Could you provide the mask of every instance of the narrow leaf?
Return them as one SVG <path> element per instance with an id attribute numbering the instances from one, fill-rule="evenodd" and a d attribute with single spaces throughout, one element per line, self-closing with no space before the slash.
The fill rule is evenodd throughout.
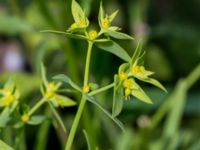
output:
<path id="1" fill-rule="evenodd" d="M 7 144 L 5 143 L 1 140 L 0 141 L 0 149 L 3 150 L 15 150 Z"/>
<path id="2" fill-rule="evenodd" d="M 101 25 L 102 20 L 103 22 L 104 16 L 104 12 L 103 8 L 102 4 L 103 6 L 102 2 L 101 0 L 100 5 L 98 19 L 100 27 Z"/>
<path id="3" fill-rule="evenodd" d="M 27 122 L 28 124 L 33 125 L 37 125 L 42 123 L 46 118 L 45 116 L 40 116 L 42 115 L 38 116 L 40 115 L 36 116 L 32 116 L 30 120 L 30 121 Z"/>
<path id="4" fill-rule="evenodd" d="M 134 38 L 124 33 L 111 30 L 107 29 L 106 30 L 104 29 L 103 33 L 105 33 L 114 38 L 124 40 L 134 40 Z"/>
<path id="5" fill-rule="evenodd" d="M 82 89 L 75 83 L 67 76 L 63 74 L 59 74 L 61 75 L 54 76 L 53 79 L 60 80 L 66 83 L 67 83 L 73 87 L 73 88 L 82 93 Z"/>
<path id="6" fill-rule="evenodd" d="M 89 39 L 85 36 L 77 34 L 75 34 L 67 32 L 52 30 L 44 30 L 39 32 L 45 33 L 49 33 L 62 34 L 74 39 L 87 40 Z"/>
<path id="7" fill-rule="evenodd" d="M 47 88 L 48 84 L 48 82 L 46 76 L 46 71 L 45 67 L 43 63 L 41 63 L 41 70 L 42 80 L 46 88 Z M 41 86 L 42 86 L 42 85 L 41 84 Z"/>
<path id="8" fill-rule="evenodd" d="M 144 79 L 142 78 L 138 78 L 143 81 L 151 84 L 161 89 L 165 92 L 167 92 L 167 91 L 163 85 L 158 81 L 152 78 L 148 78 Z"/>
<path id="9" fill-rule="evenodd" d="M 112 22 L 115 18 L 119 11 L 120 10 L 116 10 L 116 11 L 112 13 L 109 17 L 109 21 Z"/>
<path id="10" fill-rule="evenodd" d="M 135 83 L 137 87 L 137 89 L 132 90 L 132 95 L 136 97 L 138 99 L 142 101 L 147 103 L 152 104 L 152 101 L 151 100 L 147 95 L 137 83 Z"/>
<path id="11" fill-rule="evenodd" d="M 91 150 L 91 146 L 89 138 L 87 133 L 86 130 L 83 130 L 84 135 L 87 143 L 88 149 L 89 150 Z"/>
<path id="12" fill-rule="evenodd" d="M 76 102 L 71 99 L 68 97 L 60 95 L 57 94 L 55 97 L 56 101 L 58 102 L 59 106 L 64 107 L 68 107 L 76 105 Z"/>
<path id="13" fill-rule="evenodd" d="M 123 106 L 123 96 L 124 98 L 123 93 L 123 89 L 121 88 L 117 88 L 118 84 L 118 77 L 116 74 L 114 77 L 114 82 L 115 84 L 113 94 L 113 103 L 112 112 L 112 116 L 115 117 L 119 115 L 122 110 Z"/>
<path id="14" fill-rule="evenodd" d="M 131 62 L 131 67 L 133 65 L 140 56 L 142 51 L 142 45 L 140 41 L 139 41 L 133 55 Z"/>
<path id="15" fill-rule="evenodd" d="M 57 112 L 55 108 L 53 107 L 51 103 L 49 103 L 50 108 L 58 123 L 65 133 L 66 133 L 65 125 L 64 124 L 60 116 Z"/>
<path id="16" fill-rule="evenodd" d="M 116 126 L 117 124 L 119 128 L 123 131 L 124 131 L 124 128 L 122 123 L 116 118 L 115 118 L 106 110 L 92 97 L 90 97 L 86 95 L 84 95 L 88 101 L 92 103 L 98 107 L 103 113 L 104 111 L 104 115 L 105 114 L 112 120 L 116 123 Z"/>
<path id="17" fill-rule="evenodd" d="M 95 43 L 95 45 L 99 48 L 111 53 L 117 56 L 127 62 L 130 62 L 131 59 L 127 52 L 119 45 L 113 41 L 108 41 L 110 42 Z"/>
<path id="18" fill-rule="evenodd" d="M 79 22 L 81 18 L 85 18 L 85 16 L 84 12 L 78 3 L 74 0 L 72 0 L 72 3 L 71 8 L 73 17 L 75 21 L 75 22 Z"/>

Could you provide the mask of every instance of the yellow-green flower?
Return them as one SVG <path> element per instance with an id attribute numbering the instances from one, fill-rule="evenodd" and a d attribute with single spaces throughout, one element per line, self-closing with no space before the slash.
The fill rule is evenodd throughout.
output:
<path id="1" fill-rule="evenodd" d="M 8 107 L 10 106 L 17 101 L 18 101 L 19 97 L 19 93 L 14 84 L 10 79 L 5 85 L 3 89 L 0 89 L 0 93 L 1 97 L 0 98 L 0 107 Z"/>
<path id="2" fill-rule="evenodd" d="M 90 90 L 90 89 L 89 85 L 84 85 L 83 87 L 83 91 L 84 93 L 88 93 Z"/>
<path id="3" fill-rule="evenodd" d="M 92 40 L 95 40 L 98 36 L 98 35 L 97 31 L 93 30 L 91 30 L 90 32 L 89 30 L 88 36 L 89 34 L 89 38 Z"/>
<path id="4" fill-rule="evenodd" d="M 56 91 L 58 90 L 61 85 L 62 84 L 58 83 L 57 84 L 53 82 L 49 82 L 51 83 L 48 83 L 46 91 L 45 96 L 49 99 L 55 96 L 56 95 Z"/>
<path id="5" fill-rule="evenodd" d="M 24 122 L 28 122 L 29 120 L 29 115 L 27 114 L 25 114 L 21 116 L 21 120 Z"/>
<path id="6" fill-rule="evenodd" d="M 138 66 L 134 64 L 131 68 L 131 71 L 132 75 L 138 78 L 142 78 L 143 79 L 148 78 L 148 76 L 152 75 L 155 73 L 147 70 L 146 70 L 144 66 Z"/>

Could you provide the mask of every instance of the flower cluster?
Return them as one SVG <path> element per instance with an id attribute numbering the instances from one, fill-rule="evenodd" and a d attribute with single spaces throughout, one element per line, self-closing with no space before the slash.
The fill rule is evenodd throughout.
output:
<path id="1" fill-rule="evenodd" d="M 4 85 L 3 89 L 0 89 L 0 96 L 1 94 L 0 101 L 0 107 L 9 107 L 13 105 L 14 103 L 18 101 L 20 95 L 18 90 L 16 88 L 12 80 L 10 80 L 12 79 L 8 80 L 6 84 Z"/>
<path id="2" fill-rule="evenodd" d="M 138 54 L 138 56 L 134 58 L 133 58 L 131 62 L 122 64 L 119 68 L 118 77 L 118 86 L 121 86 L 124 91 L 124 96 L 127 101 L 128 98 L 129 100 L 131 96 L 134 96 L 140 100 L 141 100 L 148 103 L 152 103 L 151 99 L 150 99 L 142 89 L 137 83 L 136 80 L 138 80 L 149 83 L 155 86 L 156 86 L 166 92 L 166 90 L 159 81 L 156 80 L 150 77 L 150 76 L 154 74 L 154 72 L 144 69 L 146 68 L 142 65 L 138 65 L 140 64 L 139 62 L 141 59 L 143 55 Z M 136 55 L 137 51 L 137 49 L 135 52 Z"/>
<path id="3" fill-rule="evenodd" d="M 73 0 L 72 3 L 72 14 L 75 22 L 73 23 L 67 31 L 67 33 L 71 34 L 80 35 L 84 37 L 86 39 L 94 42 L 96 41 L 100 41 L 103 39 L 95 40 L 102 35 L 108 36 L 119 39 L 133 39 L 132 37 L 126 34 L 119 32 L 120 28 L 115 26 L 112 26 L 112 22 L 115 18 L 118 12 L 118 10 L 114 12 L 110 15 L 105 14 L 104 10 L 102 6 L 102 2 L 100 6 L 98 19 L 99 23 L 100 31 L 98 32 L 95 30 L 88 30 L 90 23 L 89 19 L 87 18 L 85 13 L 80 6 L 75 0 Z"/>

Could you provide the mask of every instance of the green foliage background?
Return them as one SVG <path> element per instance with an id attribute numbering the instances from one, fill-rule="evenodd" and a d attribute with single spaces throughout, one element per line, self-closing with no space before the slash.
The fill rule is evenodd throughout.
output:
<path id="1" fill-rule="evenodd" d="M 122 28 L 122 30 L 136 38 L 136 41 L 141 38 L 144 40 L 144 49 L 147 53 L 145 59 L 147 68 L 156 72 L 156 78 L 162 82 L 167 88 L 170 93 L 166 94 L 145 84 L 145 89 L 154 101 L 154 105 L 147 105 L 134 99 L 126 102 L 122 113 L 119 117 L 127 128 L 127 132 L 123 134 L 118 129 L 110 120 L 95 108 L 88 105 L 86 108 L 82 118 L 79 131 L 75 138 L 74 149 L 86 149 L 86 142 L 83 135 L 82 128 L 86 130 L 93 150 L 97 145 L 101 149 L 127 150 L 140 149 L 161 149 L 183 149 L 196 150 L 200 149 L 200 133 L 199 129 L 200 123 L 200 84 L 198 81 L 200 74 L 200 67 L 196 68 L 200 61 L 200 21 L 200 16 L 198 11 L 200 10 L 200 2 L 196 0 L 178 0 L 174 1 L 154 0 L 104 0 L 103 2 L 108 12 L 119 9 L 119 14 L 114 23 Z M 0 0 L 0 37 L 4 37 L 16 40 L 20 45 L 28 67 L 24 71 L 18 72 L 2 72 L 0 75 L 0 80 L 2 84 L 6 81 L 9 76 L 15 76 L 16 82 L 22 93 L 22 103 L 34 104 L 39 96 L 40 71 L 40 62 L 43 61 L 47 69 L 48 75 L 50 77 L 59 73 L 64 73 L 71 77 L 76 82 L 81 84 L 84 68 L 84 62 L 86 54 L 86 43 L 70 39 L 66 37 L 41 33 L 39 31 L 48 29 L 65 31 L 72 24 L 71 4 L 71 0 Z M 67 138 L 60 130 L 59 126 L 54 122 L 48 120 L 38 126 L 28 126 L 18 134 L 15 130 L 8 128 L 1 133 L 1 139 L 10 145 L 14 145 L 14 138 L 19 138 L 18 150 L 41 150 L 53 148 L 56 149 L 61 149 L 64 145 Z M 122 62 L 119 58 L 95 48 L 92 58 L 92 64 L 91 68 L 92 80 L 103 85 L 113 80 L 113 76 L 119 66 Z M 91 20 L 97 23 L 98 12 L 100 0 L 79 0 L 78 2 L 82 5 Z M 59 111 L 63 118 L 68 131 L 69 131 L 76 110 L 76 106 L 71 108 L 61 109 Z M 100 96 L 101 102 L 108 110 L 111 110 L 112 96 L 112 91 Z M 125 41 L 120 43 L 127 51 L 131 56 L 136 42 Z M 51 117 L 49 110 L 45 108 L 39 113 L 44 113 Z M 78 100 L 79 95 L 73 97 Z M 95 23 L 92 27 L 96 28 Z"/>

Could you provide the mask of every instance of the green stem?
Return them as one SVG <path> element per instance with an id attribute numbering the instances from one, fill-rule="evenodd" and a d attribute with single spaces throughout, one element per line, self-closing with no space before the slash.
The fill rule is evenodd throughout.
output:
<path id="1" fill-rule="evenodd" d="M 88 94 L 90 96 L 92 96 L 98 94 L 111 88 L 114 87 L 115 83 L 112 83 L 108 85 L 93 91 Z"/>
<path id="2" fill-rule="evenodd" d="M 44 97 L 37 103 L 36 102 L 36 106 L 35 104 L 34 107 L 29 111 L 28 116 L 31 116 L 39 107 L 45 103 L 47 99 Z"/>
<path id="3" fill-rule="evenodd" d="M 75 135 L 80 119 L 83 112 L 84 107 L 86 102 L 86 100 L 83 96 L 82 98 L 79 105 L 78 110 L 77 112 L 71 128 L 67 143 L 66 144 L 65 150 L 71 150 L 71 146 L 72 146 Z M 93 43 L 89 41 L 88 44 L 88 48 L 85 67 L 84 81 L 84 85 L 87 85 L 88 84 L 89 76 L 89 70 L 90 64 L 91 54 Z"/>

